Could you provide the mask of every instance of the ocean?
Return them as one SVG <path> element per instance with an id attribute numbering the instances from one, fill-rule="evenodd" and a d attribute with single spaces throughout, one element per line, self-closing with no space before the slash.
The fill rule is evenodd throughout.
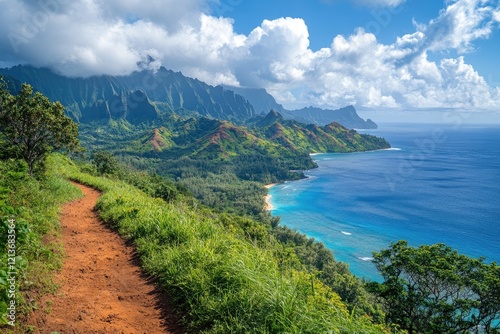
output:
<path id="1" fill-rule="evenodd" d="M 487 262 L 500 262 L 500 127 L 471 125 L 425 125 L 381 124 L 379 129 L 364 132 L 387 138 L 393 149 L 369 152 L 345 154 L 319 154 L 312 157 L 320 167 L 306 172 L 307 179 L 281 184 L 270 188 L 271 202 L 274 207 L 271 214 L 281 217 L 281 223 L 324 243 L 334 254 L 336 259 L 348 263 L 352 272 L 358 276 L 373 280 L 381 280 L 380 276 L 372 262 L 372 253 L 387 248 L 392 241 L 407 240 L 412 247 L 427 244 L 444 243 L 464 254 L 474 257 L 485 257 Z"/>

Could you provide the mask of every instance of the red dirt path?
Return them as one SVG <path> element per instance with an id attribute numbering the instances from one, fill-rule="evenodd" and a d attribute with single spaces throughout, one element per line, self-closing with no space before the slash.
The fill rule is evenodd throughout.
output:
<path id="1" fill-rule="evenodd" d="M 142 272 L 133 247 L 127 245 L 121 237 L 102 223 L 93 209 L 100 193 L 86 186 L 75 184 L 83 191 L 85 197 L 65 205 L 60 216 L 62 231 L 62 240 L 65 252 L 65 258 L 62 270 L 56 277 L 56 282 L 61 286 L 55 296 L 46 296 L 39 304 L 39 308 L 31 317 L 31 324 L 37 326 L 37 333 L 49 333 L 56 332 L 61 334 L 112 333 L 145 333 L 149 334 L 172 333 L 180 333 L 166 301 L 153 282 Z"/>

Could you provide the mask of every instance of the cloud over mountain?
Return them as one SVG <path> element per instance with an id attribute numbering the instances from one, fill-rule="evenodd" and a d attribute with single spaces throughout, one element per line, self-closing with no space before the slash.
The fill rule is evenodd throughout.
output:
<path id="1" fill-rule="evenodd" d="M 381 44 L 374 35 L 360 28 L 348 36 L 332 36 L 332 44 L 316 51 L 310 49 L 308 27 L 301 18 L 281 18 L 274 20 L 266 20 L 247 35 L 236 34 L 232 19 L 216 17 L 210 14 L 210 2 L 201 0 L 143 2 L 135 0 L 125 2 L 116 0 L 42 0 L 36 3 L 20 0 L 0 0 L 0 30 L 6 33 L 0 35 L 0 66 L 23 61 L 38 66 L 47 66 L 67 76 L 86 76 L 102 74 L 123 75 L 144 68 L 155 69 L 162 65 L 213 84 L 225 84 L 267 88 L 285 105 L 299 107 L 312 104 L 328 107 L 337 107 L 349 104 L 368 107 L 421 108 L 442 108 L 491 109 L 500 108 L 500 89 L 489 85 L 460 54 L 473 50 L 475 40 L 488 38 L 499 26 L 500 6 L 496 1 L 480 0 L 451 0 L 436 18 L 426 23 L 415 23 L 415 32 L 401 36 L 392 44 Z M 393 7 L 405 2 L 399 0 L 380 0 L 378 4 Z M 429 55 L 440 52 L 449 55 L 437 60 Z M 451 58 L 450 53 L 460 55 Z"/>

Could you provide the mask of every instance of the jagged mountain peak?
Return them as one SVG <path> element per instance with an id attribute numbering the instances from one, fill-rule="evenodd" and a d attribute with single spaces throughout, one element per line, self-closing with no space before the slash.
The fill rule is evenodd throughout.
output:
<path id="1" fill-rule="evenodd" d="M 279 112 L 274 109 L 271 109 L 269 113 L 268 113 L 266 117 L 271 117 L 277 119 L 284 120 L 284 118 Z"/>
<path id="2" fill-rule="evenodd" d="M 266 114 L 264 114 L 258 115 L 251 119 L 246 122 L 247 126 L 252 127 L 259 127 L 261 128 L 266 127 L 275 123 L 281 123 L 286 122 L 286 121 L 282 114 L 275 110 L 276 109 L 272 109 Z"/>
<path id="3" fill-rule="evenodd" d="M 38 91 L 55 101 L 60 101 L 66 108 L 67 114 L 79 122 L 88 122 L 124 118 L 132 123 L 153 121 L 163 114 L 177 113 L 183 116 L 203 116 L 211 118 L 230 120 L 240 124 L 256 115 L 253 106 L 242 96 L 220 86 L 214 87 L 195 79 L 189 78 L 178 72 L 174 72 L 163 67 L 155 71 L 147 70 L 137 71 L 125 76 L 96 76 L 85 78 L 71 78 L 62 76 L 46 68 L 36 68 L 32 66 L 19 65 L 8 69 L 0 69 L 0 75 L 11 77 L 30 84 Z"/>
<path id="4" fill-rule="evenodd" d="M 284 121 L 284 117 L 278 112 L 274 109 L 272 109 L 258 124 L 258 126 L 266 126 L 270 124 L 283 122 Z"/>

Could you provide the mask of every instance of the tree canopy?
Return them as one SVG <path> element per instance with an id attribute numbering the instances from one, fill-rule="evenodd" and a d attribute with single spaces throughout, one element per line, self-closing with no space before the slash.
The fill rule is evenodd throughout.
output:
<path id="1" fill-rule="evenodd" d="M 116 173 L 119 169 L 119 164 L 118 160 L 114 157 L 112 153 L 104 151 L 97 151 L 92 154 L 92 162 L 96 169 L 99 175 L 112 174 Z"/>
<path id="2" fill-rule="evenodd" d="M 31 176 L 36 166 L 52 151 L 64 148 L 72 151 L 79 146 L 77 124 L 64 114 L 64 108 L 59 102 L 51 103 L 49 99 L 39 92 L 33 93 L 32 86 L 23 83 L 20 93 L 14 96 L 6 90 L 4 82 L 0 80 L 0 130 L 6 142 L 6 149 L 9 153 L 17 158 L 21 158 L 27 162 Z"/>
<path id="3" fill-rule="evenodd" d="M 483 258 L 476 259 L 465 256 L 443 244 L 426 245 L 415 248 L 409 247 L 406 241 L 399 241 L 387 249 L 374 254 L 374 263 L 384 279 L 383 283 L 370 283 L 369 289 L 380 297 L 385 305 L 387 314 L 387 322 L 398 325 L 409 333 L 500 333 L 500 267 L 496 263 L 486 264 Z"/>

